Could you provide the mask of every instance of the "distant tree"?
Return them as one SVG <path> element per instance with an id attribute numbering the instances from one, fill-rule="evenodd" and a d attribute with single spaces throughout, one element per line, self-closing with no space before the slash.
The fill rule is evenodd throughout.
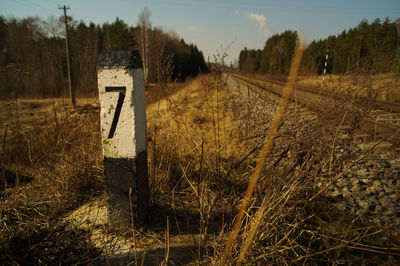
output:
<path id="1" fill-rule="evenodd" d="M 135 45 L 135 41 L 130 34 L 128 25 L 122 20 L 116 17 L 116 20 L 111 24 L 106 23 L 102 25 L 102 30 L 105 35 L 104 42 L 105 40 L 104 47 L 108 50 L 115 50 L 119 49 L 124 50 L 131 49 Z"/>
<path id="2" fill-rule="evenodd" d="M 327 69 L 328 73 L 342 73 L 358 71 L 362 69 L 367 69 L 375 73 L 388 72 L 396 66 L 395 61 L 396 52 L 399 48 L 400 38 L 400 18 L 394 24 L 387 18 L 383 21 L 377 19 L 370 23 L 365 19 L 361 21 L 357 27 L 347 30 L 336 36 L 329 36 L 325 39 L 312 41 L 305 51 L 303 62 L 302 72 L 309 74 L 319 74 L 323 73 L 326 53 L 328 53 L 328 60 Z M 266 42 L 260 57 L 255 56 L 258 50 L 249 50 L 245 48 L 240 52 L 239 59 L 239 69 L 244 72 L 248 72 L 252 73 L 257 72 L 273 74 L 288 74 L 290 69 L 291 60 L 296 42 L 297 33 L 292 31 L 285 31 L 285 32 L 271 36 Z"/>
<path id="3" fill-rule="evenodd" d="M 396 75 L 400 75 L 400 46 L 397 51 L 396 55 L 391 68 L 391 72 Z"/>
<path id="4" fill-rule="evenodd" d="M 240 52 L 239 59 L 239 69 L 244 72 L 249 73 L 253 73 L 257 72 L 275 74 L 287 74 L 290 69 L 291 60 L 296 43 L 297 33 L 293 31 L 286 31 L 283 33 L 274 35 L 267 40 L 263 50 L 248 50 L 246 48 Z"/>
<path id="5" fill-rule="evenodd" d="M 395 26 L 397 31 L 398 40 L 400 41 L 400 18 L 398 18 L 394 23 Z"/>
<path id="6" fill-rule="evenodd" d="M 78 96 L 86 96 L 97 94 L 97 82 L 96 67 L 99 55 L 103 50 L 112 49 L 120 50 L 127 49 L 140 49 L 143 43 L 146 56 L 145 63 L 148 82 L 160 82 L 175 79 L 182 80 L 189 76 L 193 76 L 207 71 L 203 55 L 195 45 L 186 43 L 178 38 L 176 34 L 166 33 L 158 28 L 152 29 L 149 21 L 144 21 L 147 28 L 144 35 L 140 24 L 136 27 L 130 27 L 122 20 L 118 18 L 113 22 L 101 25 L 87 24 L 71 20 L 69 30 L 72 85 Z M 51 16 L 46 20 L 31 17 L 22 19 L 10 18 L 6 19 L 0 15 L 0 98 L 7 98 L 11 96 L 57 97 L 66 95 L 67 81 L 66 64 L 63 28 L 60 21 Z"/>
<path id="7" fill-rule="evenodd" d="M 149 48 L 149 37 L 148 32 L 151 27 L 151 24 L 150 19 L 151 13 L 150 11 L 146 6 L 143 11 L 139 14 L 139 24 L 141 31 L 141 38 L 140 36 L 141 44 L 140 48 L 141 46 L 140 52 L 141 50 L 142 59 L 144 74 L 145 81 L 147 84 L 148 78 L 148 62 L 149 52 L 148 54 Z"/>
<path id="8" fill-rule="evenodd" d="M 366 68 L 374 72 L 386 72 L 390 70 L 398 45 L 398 41 L 395 24 L 386 19 L 383 22 L 377 19 L 370 23 L 366 20 L 361 21 L 357 27 L 344 31 L 337 36 L 330 36 L 326 39 L 312 42 L 306 49 L 304 59 L 304 67 L 308 69 L 307 71 L 312 73 L 321 74 L 323 70 L 322 66 L 324 62 L 324 54 L 329 47 L 329 51 L 328 71 L 334 73 L 343 73 L 357 71 Z"/>

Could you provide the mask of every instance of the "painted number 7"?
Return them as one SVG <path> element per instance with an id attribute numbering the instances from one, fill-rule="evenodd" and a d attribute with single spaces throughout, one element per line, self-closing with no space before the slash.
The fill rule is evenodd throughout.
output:
<path id="1" fill-rule="evenodd" d="M 114 115 L 110 129 L 108 136 L 109 140 L 111 138 L 113 138 L 117 126 L 121 111 L 123 103 L 125 98 L 126 88 L 125 86 L 120 86 L 122 87 L 105 87 L 105 92 L 119 92 L 118 100 L 117 105 L 115 110 Z"/>

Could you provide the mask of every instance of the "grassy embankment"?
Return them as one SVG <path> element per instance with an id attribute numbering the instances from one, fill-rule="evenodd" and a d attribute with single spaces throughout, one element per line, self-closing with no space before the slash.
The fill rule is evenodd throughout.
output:
<path id="1" fill-rule="evenodd" d="M 261 95 L 239 95 L 232 82 L 216 73 L 195 79 L 178 89 L 172 84 L 166 96 L 154 87 L 146 96 L 152 102 L 147 106 L 149 171 L 152 207 L 152 217 L 148 227 L 137 231 L 137 244 L 145 243 L 152 239 L 165 244 L 166 221 L 169 221 L 168 234 L 173 238 L 192 234 L 194 260 L 205 263 L 219 263 L 249 179 L 253 172 L 273 115 L 270 109 L 261 107 L 271 103 Z M 102 251 L 89 240 L 91 230 L 66 225 L 64 217 L 87 201 L 103 199 L 103 180 L 98 101 L 94 99 L 79 99 L 77 110 L 57 99 L 53 100 L 23 100 L 4 102 L 1 115 L 3 146 L 1 157 L 2 181 L 1 196 L 0 259 L 10 263 L 36 263 L 57 264 L 95 262 Z M 361 263 L 399 263 L 399 234 L 373 223 L 370 217 L 353 214 L 337 209 L 330 198 L 320 197 L 313 201 L 308 201 L 315 193 L 312 182 L 325 166 L 340 173 L 340 163 L 331 158 L 332 146 L 339 145 L 336 135 L 348 129 L 340 124 L 342 118 L 322 117 L 311 119 L 305 117 L 302 108 L 290 105 L 283 119 L 242 225 L 227 262 L 234 263 L 239 257 L 247 263 Z M 250 248 L 246 254 L 239 255 L 248 243 Z M 132 233 L 114 232 L 127 237 Z"/>

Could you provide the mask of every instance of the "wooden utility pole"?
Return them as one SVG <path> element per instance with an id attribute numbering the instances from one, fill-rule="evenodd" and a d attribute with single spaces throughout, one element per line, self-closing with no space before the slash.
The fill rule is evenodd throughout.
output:
<path id="1" fill-rule="evenodd" d="M 58 9 L 63 9 L 64 13 L 65 32 L 66 36 L 65 41 L 66 50 L 67 70 L 68 79 L 69 93 L 70 98 L 72 103 L 75 109 L 76 105 L 75 94 L 73 90 L 72 89 L 71 82 L 70 63 L 69 50 L 68 31 L 68 22 L 67 11 L 65 10 L 70 9 L 69 5 L 67 8 L 64 4 L 61 8 L 61 6 L 58 7 Z"/>

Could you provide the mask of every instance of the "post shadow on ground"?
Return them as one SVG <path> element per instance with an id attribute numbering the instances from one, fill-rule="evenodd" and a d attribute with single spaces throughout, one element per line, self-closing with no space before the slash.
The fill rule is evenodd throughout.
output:
<path id="1" fill-rule="evenodd" d="M 162 205 L 158 204 L 153 204 L 150 209 L 148 217 L 146 229 L 157 232 L 159 230 L 165 231 L 167 227 L 167 216 L 169 221 L 169 229 L 171 235 L 177 235 L 200 234 L 200 216 L 199 211 L 192 208 L 190 209 L 180 206 L 174 208 L 166 204 Z M 222 227 L 222 218 L 223 216 L 226 223 L 233 219 L 234 215 L 231 210 L 223 212 L 214 210 L 211 213 L 206 225 L 208 234 L 212 234 L 219 233 Z"/>
<path id="2" fill-rule="evenodd" d="M 134 250 L 122 254 L 114 255 L 102 256 L 101 261 L 101 265 L 121 265 L 132 264 L 138 262 L 138 265 L 160 265 L 166 258 L 168 252 L 168 265 L 182 265 L 194 263 L 198 260 L 200 224 L 200 216 L 198 211 L 181 208 L 173 208 L 167 205 L 152 204 L 146 225 L 143 230 L 147 231 L 160 232 L 164 233 L 167 228 L 167 216 L 169 223 L 169 235 L 176 240 L 171 242 L 169 248 L 163 247 L 153 248 L 146 248 L 144 249 L 139 246 L 135 256 Z M 220 232 L 222 224 L 222 215 L 226 216 L 225 221 L 230 222 L 233 217 L 232 213 L 213 212 L 210 219 L 207 230 L 207 235 L 217 234 Z M 207 253 L 205 247 L 200 247 L 200 253 L 203 254 Z M 208 248 L 209 255 L 213 252 L 211 248 Z"/>
<path id="3" fill-rule="evenodd" d="M 101 261 L 101 265 L 135 265 L 136 260 L 139 265 L 159 265 L 166 260 L 166 256 L 167 252 L 165 248 L 154 248 L 156 249 L 141 250 L 136 253 L 136 255 L 134 251 L 127 253 L 114 256 L 103 257 Z M 181 246 L 177 247 L 170 247 L 168 255 L 168 265 L 184 265 L 189 264 L 195 262 L 197 258 L 193 254 L 194 246 Z"/>

